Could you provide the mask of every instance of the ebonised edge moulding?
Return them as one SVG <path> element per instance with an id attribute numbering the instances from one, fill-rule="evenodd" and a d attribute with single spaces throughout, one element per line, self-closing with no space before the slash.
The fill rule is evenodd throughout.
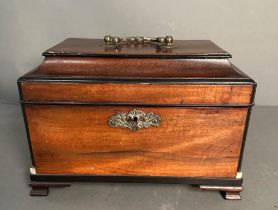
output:
<path id="1" fill-rule="evenodd" d="M 30 173 L 30 195 L 47 195 L 50 187 L 67 187 L 73 182 L 129 182 L 176 183 L 196 185 L 203 190 L 215 190 L 225 192 L 225 199 L 232 200 L 239 200 L 243 181 L 241 167 L 250 116 L 255 97 L 256 83 L 227 60 L 232 56 L 209 40 L 174 40 L 169 36 L 164 38 L 136 37 L 118 38 L 106 37 L 105 41 L 98 39 L 89 39 L 69 38 L 44 52 L 45 59 L 41 65 L 18 79 L 18 85 L 32 162 Z"/>

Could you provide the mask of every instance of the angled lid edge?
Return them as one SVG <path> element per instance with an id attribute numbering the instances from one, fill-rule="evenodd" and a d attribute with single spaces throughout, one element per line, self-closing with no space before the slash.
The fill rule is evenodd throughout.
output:
<path id="1" fill-rule="evenodd" d="M 148 43 L 140 44 L 130 44 L 112 45 L 108 45 L 101 39 L 72 38 L 69 38 L 42 53 L 42 56 L 70 56 L 93 57 L 112 57 L 135 58 L 164 58 L 183 59 L 187 58 L 191 59 L 198 58 L 220 58 L 231 58 L 231 54 L 222 49 L 215 44 L 209 40 L 174 40 L 172 48 L 162 48 L 157 45 L 152 44 Z"/>

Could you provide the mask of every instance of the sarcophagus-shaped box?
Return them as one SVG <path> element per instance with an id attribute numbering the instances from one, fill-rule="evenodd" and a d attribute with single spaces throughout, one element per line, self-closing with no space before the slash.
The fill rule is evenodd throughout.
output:
<path id="1" fill-rule="evenodd" d="M 251 108 L 254 102 L 255 82 L 229 62 L 231 55 L 210 41 L 174 41 L 172 45 L 145 43 L 132 43 L 108 44 L 99 39 L 82 39 L 70 38 L 44 52 L 45 59 L 42 64 L 19 79 L 18 83 L 23 111 L 28 134 L 33 166 L 31 170 L 31 177 L 34 194 L 60 182 L 85 181 L 117 181 L 138 182 L 142 181 L 184 183 L 201 185 L 203 189 L 213 189 L 227 191 L 226 198 L 238 199 L 242 181 L 241 170 L 241 163 Z"/>

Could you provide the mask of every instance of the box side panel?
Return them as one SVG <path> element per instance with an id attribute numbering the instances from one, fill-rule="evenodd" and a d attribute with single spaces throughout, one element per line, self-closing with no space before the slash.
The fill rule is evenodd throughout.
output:
<path id="1" fill-rule="evenodd" d="M 36 167 L 37 174 L 70 174 L 115 175 L 158 176 L 209 177 L 220 177 L 235 178 L 240 154 L 240 149 L 247 112 L 247 108 L 222 108 L 218 107 L 204 108 L 176 108 L 146 107 L 107 106 L 47 105 L 25 105 Z M 133 131 L 126 128 L 110 128 L 107 123 L 108 118 L 119 112 L 126 113 L 135 108 L 144 111 L 145 113 L 152 112 L 160 116 L 161 120 L 160 126 Z"/>

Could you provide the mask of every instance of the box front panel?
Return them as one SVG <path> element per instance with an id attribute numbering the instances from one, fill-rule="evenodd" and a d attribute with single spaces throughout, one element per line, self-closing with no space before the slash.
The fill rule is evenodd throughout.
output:
<path id="1" fill-rule="evenodd" d="M 230 108 L 212 107 L 208 108 L 148 107 L 65 105 L 44 105 L 24 104 L 25 108 L 37 174 L 78 174 L 111 175 L 158 176 L 214 177 L 227 177 L 231 178 L 236 176 L 237 169 L 247 112 L 247 108 Z M 152 112 L 161 118 L 159 126 L 152 126 L 134 131 L 128 128 L 117 127 L 113 128 L 108 125 L 108 119 L 118 112 L 126 113 L 135 109 L 148 113 Z"/>

